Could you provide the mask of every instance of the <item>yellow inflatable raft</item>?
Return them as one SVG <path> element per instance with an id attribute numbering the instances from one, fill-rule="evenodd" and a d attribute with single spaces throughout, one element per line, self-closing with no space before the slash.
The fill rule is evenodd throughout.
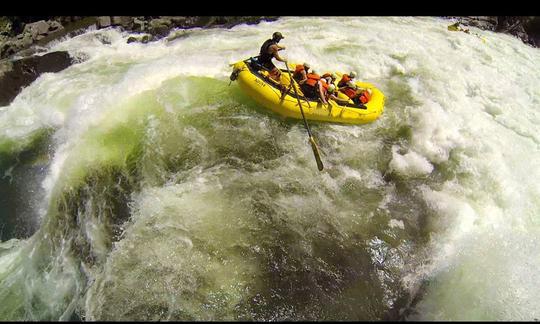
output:
<path id="1" fill-rule="evenodd" d="M 256 59 L 252 58 L 232 64 L 233 72 L 230 80 L 236 80 L 242 90 L 262 106 L 283 116 L 298 119 L 302 119 L 301 113 L 296 94 L 290 86 L 290 78 L 286 69 L 281 69 L 281 84 L 289 91 L 281 92 L 279 83 L 268 77 L 268 72 L 256 63 Z M 378 118 L 383 112 L 385 98 L 382 92 L 373 85 L 365 82 L 355 82 L 358 87 L 371 90 L 371 99 L 363 107 L 356 105 L 349 99 L 347 103 L 343 102 L 338 103 L 330 99 L 326 105 L 318 101 L 305 98 L 295 82 L 299 97 L 306 119 L 310 120 L 351 124 L 362 124 L 372 122 Z M 295 68 L 295 64 L 289 64 L 289 68 L 292 74 Z M 348 99 L 343 93 L 339 93 L 340 98 Z M 335 72 L 340 78 L 342 73 Z"/>

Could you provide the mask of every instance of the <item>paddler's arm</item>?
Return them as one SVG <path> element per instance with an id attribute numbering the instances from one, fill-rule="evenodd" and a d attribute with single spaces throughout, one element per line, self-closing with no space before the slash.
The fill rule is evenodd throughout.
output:
<path id="1" fill-rule="evenodd" d="M 327 102 L 324 95 L 323 91 L 323 87 L 321 82 L 319 82 L 321 81 L 317 82 L 319 90 L 319 94 L 320 98 L 324 104 L 327 104 Z"/>
<path id="2" fill-rule="evenodd" d="M 274 45 L 270 46 L 270 50 L 274 55 L 274 59 L 275 57 L 278 61 L 285 62 L 287 61 L 283 58 L 279 56 L 278 51 L 281 49 L 285 49 L 285 47 L 284 46 L 280 46 L 276 44 L 277 45 Z"/>
<path id="3" fill-rule="evenodd" d="M 340 97 L 333 95 L 335 94 L 331 94 L 330 96 L 330 100 L 331 99 L 337 102 L 338 103 L 340 103 L 345 104 L 349 102 L 349 99 L 338 98 Z"/>
<path id="4" fill-rule="evenodd" d="M 304 84 L 307 80 L 307 75 L 305 70 L 302 70 L 301 73 L 302 76 L 302 80 L 298 81 L 298 83 L 299 85 Z"/>

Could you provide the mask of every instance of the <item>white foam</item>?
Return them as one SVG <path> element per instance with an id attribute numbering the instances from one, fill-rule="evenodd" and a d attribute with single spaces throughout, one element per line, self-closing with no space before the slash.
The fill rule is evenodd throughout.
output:
<path id="1" fill-rule="evenodd" d="M 430 211 L 428 224 L 431 235 L 428 263 L 420 266 L 403 279 L 412 287 L 423 278 L 432 279 L 432 285 L 420 304 L 420 319 L 460 319 L 463 313 L 470 319 L 482 318 L 473 309 L 492 310 L 492 319 L 530 319 L 538 314 L 540 295 L 537 289 L 539 261 L 540 170 L 539 131 L 540 75 L 540 52 L 509 36 L 471 29 L 488 40 L 485 44 L 477 36 L 446 31 L 449 20 L 425 17 L 286 17 L 276 22 L 236 26 L 230 29 L 189 30 L 185 36 L 170 42 L 164 40 L 150 44 L 126 43 L 129 34 L 112 29 L 93 31 L 52 45 L 51 50 L 66 50 L 87 60 L 58 73 L 44 75 L 22 91 L 10 106 L 0 110 L 0 137 L 21 140 L 46 127 L 55 127 L 56 151 L 43 187 L 50 193 L 64 170 L 64 163 L 80 137 L 99 124 L 125 101 L 145 91 L 158 89 L 167 80 L 184 75 L 214 77 L 228 81 L 229 63 L 258 54 L 260 44 L 278 29 L 286 36 L 282 43 L 288 48 L 282 53 L 292 62 L 308 61 L 317 70 L 357 71 L 360 79 L 375 83 L 389 96 L 396 95 L 390 91 L 389 80 L 397 82 L 415 102 L 403 104 L 402 98 L 390 97 L 382 118 L 372 124 L 360 126 L 315 126 L 313 130 L 322 132 L 323 152 L 331 152 L 322 159 L 339 172 L 326 174 L 316 183 L 321 186 L 312 197 L 283 197 L 280 204 L 287 210 L 326 199 L 322 189 L 337 193 L 340 184 L 348 178 L 360 181 L 370 189 L 389 187 L 379 207 L 384 208 L 393 198 L 392 185 L 385 182 L 375 164 L 379 156 L 386 156 L 381 138 L 400 126 L 408 126 L 412 134 L 407 143 L 391 143 L 390 170 L 406 177 L 429 178 L 436 165 L 453 166 L 443 183 L 426 183 L 420 192 Z M 184 187 L 144 189 L 138 205 L 139 215 L 167 214 L 159 199 L 165 199 L 171 207 L 183 199 L 179 195 L 204 185 L 205 177 L 193 176 Z M 295 153 L 312 159 L 302 128 L 288 132 L 283 145 L 293 151 L 281 161 L 296 161 Z M 290 176 L 291 165 L 285 163 L 275 169 L 276 177 Z M 391 219 L 388 224 L 393 229 L 406 229 L 404 221 Z M 99 42 L 98 35 L 106 36 L 110 44 Z M 122 123 L 121 111 L 111 123 Z M 268 124 L 262 123 L 261 132 L 270 132 Z M 188 128 L 184 131 L 197 136 L 197 131 Z M 207 139 L 199 135 L 202 148 Z M 208 215 L 218 214 L 209 207 Z M 320 28 L 319 23 L 333 28 Z"/>
<path id="2" fill-rule="evenodd" d="M 415 176 L 426 175 L 430 174 L 433 170 L 433 165 L 424 157 L 413 151 L 408 152 L 402 155 L 403 154 L 398 153 L 399 148 L 397 146 L 393 146 L 392 151 L 392 159 L 389 164 L 389 170 L 392 172 L 396 172 L 402 175 L 411 176 Z"/>

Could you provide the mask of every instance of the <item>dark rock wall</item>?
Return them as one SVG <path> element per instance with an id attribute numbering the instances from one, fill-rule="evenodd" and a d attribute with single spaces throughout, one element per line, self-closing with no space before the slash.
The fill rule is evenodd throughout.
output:
<path id="1" fill-rule="evenodd" d="M 263 20 L 274 20 L 278 17 L 260 16 L 231 16 L 219 17 L 209 16 L 197 17 L 143 16 L 139 17 L 121 16 L 109 16 L 91 17 L 69 16 L 60 17 L 46 16 L 21 16 L 13 17 L 0 16 L 0 107 L 8 105 L 20 92 L 23 88 L 33 82 L 41 73 L 62 71 L 73 63 L 67 52 L 54 52 L 43 55 L 34 55 L 41 50 L 31 45 L 43 45 L 52 40 L 68 34 L 73 35 L 83 32 L 85 28 L 94 25 L 98 28 L 105 28 L 113 26 L 141 34 L 129 38 L 126 42 L 147 42 L 159 39 L 168 35 L 173 28 L 191 28 L 200 27 L 204 28 L 221 27 L 229 28 L 235 25 L 244 23 L 255 24 Z M 174 34 L 169 40 L 180 36 Z M 22 58 L 16 59 L 15 55 Z"/>
<path id="2" fill-rule="evenodd" d="M 66 68 L 72 64 L 71 58 L 67 52 L 53 52 L 40 56 L 34 56 L 11 62 L 6 62 L 2 63 L 2 67 L 5 72 L 0 75 L 0 107 L 8 105 L 20 92 L 24 86 L 26 86 L 33 82 L 40 74 L 48 72 L 57 72 Z"/>
<path id="3" fill-rule="evenodd" d="M 508 34 L 518 37 L 525 43 L 535 47 L 540 47 L 540 17 L 536 16 L 459 16 L 457 17 L 447 17 L 460 22 L 460 23 L 464 25 L 476 27 L 481 29 Z"/>
<path id="4" fill-rule="evenodd" d="M 235 25 L 244 23 L 249 24 L 255 24 L 263 20 L 275 20 L 278 16 L 140 16 L 136 17 L 128 16 L 104 16 L 92 17 L 70 16 L 1 16 L 0 21 L 0 59 L 9 57 L 35 44 L 42 45 L 56 38 L 64 36 L 66 33 L 94 25 L 98 28 L 105 28 L 113 26 L 119 27 L 129 31 L 149 34 L 146 41 L 156 40 L 168 35 L 173 28 L 191 28 L 200 27 L 205 28 L 220 27 L 229 28 Z"/>

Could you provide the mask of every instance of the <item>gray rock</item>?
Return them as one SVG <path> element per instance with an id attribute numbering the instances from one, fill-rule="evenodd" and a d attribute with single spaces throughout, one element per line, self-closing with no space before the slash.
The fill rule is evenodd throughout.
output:
<path id="1" fill-rule="evenodd" d="M 35 56 L 14 61 L 10 69 L 0 75 L 0 84 L 2 85 L 0 88 L 0 106 L 6 106 L 12 101 L 23 88 L 31 83 L 41 74 L 47 72 L 57 72 L 66 68 L 72 64 L 72 60 L 67 52 L 54 52 L 39 56 Z"/>
<path id="2" fill-rule="evenodd" d="M 147 43 L 152 40 L 152 35 L 148 34 L 143 34 L 145 35 L 131 36 L 129 37 L 127 41 L 127 43 L 139 42 L 144 44 Z"/>
<path id="3" fill-rule="evenodd" d="M 29 32 L 32 34 L 32 38 L 34 38 L 38 35 L 41 35 L 46 34 L 49 30 L 49 25 L 46 21 L 42 20 L 40 20 L 40 21 L 28 24 L 25 25 L 23 32 L 23 34 Z"/>
<path id="4" fill-rule="evenodd" d="M 141 32 L 146 30 L 146 23 L 145 21 L 138 18 L 134 18 L 133 21 L 133 28 L 132 26 L 133 31 Z"/>
<path id="5" fill-rule="evenodd" d="M 49 32 L 53 32 L 58 31 L 64 29 L 63 25 L 59 22 L 54 20 L 50 20 L 49 22 L 48 20 L 49 28 Z"/>
<path id="6" fill-rule="evenodd" d="M 22 39 L 19 39 L 13 42 L 13 47 L 19 50 L 23 49 L 31 45 L 34 41 L 34 39 L 38 37 L 40 35 L 36 35 L 34 36 L 31 34 L 24 34 Z"/>
<path id="7" fill-rule="evenodd" d="M 111 19 L 111 24 L 114 25 L 121 25 L 121 16 L 112 16 Z"/>
<path id="8" fill-rule="evenodd" d="M 168 27 L 172 25 L 172 23 L 171 19 L 163 18 L 158 18 L 156 19 L 152 19 L 149 24 L 150 27 L 158 27 L 163 25 Z"/>
<path id="9" fill-rule="evenodd" d="M 36 28 L 32 28 L 32 26 L 30 25 L 26 25 L 24 29 L 22 34 L 18 35 L 18 39 L 20 35 L 21 36 L 20 39 L 22 39 L 28 37 L 29 34 L 32 39 L 34 39 L 38 34 L 38 32 Z"/>
<path id="10" fill-rule="evenodd" d="M 159 18 L 157 19 L 152 19 L 149 24 L 148 28 L 148 32 L 153 35 L 160 37 L 166 36 L 169 33 L 172 22 L 170 19 Z"/>
<path id="11" fill-rule="evenodd" d="M 148 35 L 144 35 L 141 40 L 142 43 L 148 43 L 148 42 L 153 40 L 153 39 L 152 35 L 146 34 Z"/>
<path id="12" fill-rule="evenodd" d="M 185 16 L 163 16 L 162 18 L 170 20 L 172 25 L 175 26 L 181 26 L 185 24 L 187 19 L 187 17 Z"/>
<path id="13" fill-rule="evenodd" d="M 101 16 L 97 18 L 97 26 L 98 28 L 102 28 L 109 27 L 111 24 L 111 18 L 108 16 Z"/>
<path id="14" fill-rule="evenodd" d="M 132 27 L 133 23 L 133 18 L 132 18 L 128 16 L 113 16 L 112 15 L 111 20 L 112 25 L 126 27 L 124 28 L 128 28 Z"/>
<path id="15" fill-rule="evenodd" d="M 184 38 L 188 36 L 189 34 L 189 32 L 185 30 L 181 29 L 183 30 L 177 30 L 173 32 L 172 32 L 168 35 L 166 40 L 169 42 L 171 42 L 174 40 Z"/>

